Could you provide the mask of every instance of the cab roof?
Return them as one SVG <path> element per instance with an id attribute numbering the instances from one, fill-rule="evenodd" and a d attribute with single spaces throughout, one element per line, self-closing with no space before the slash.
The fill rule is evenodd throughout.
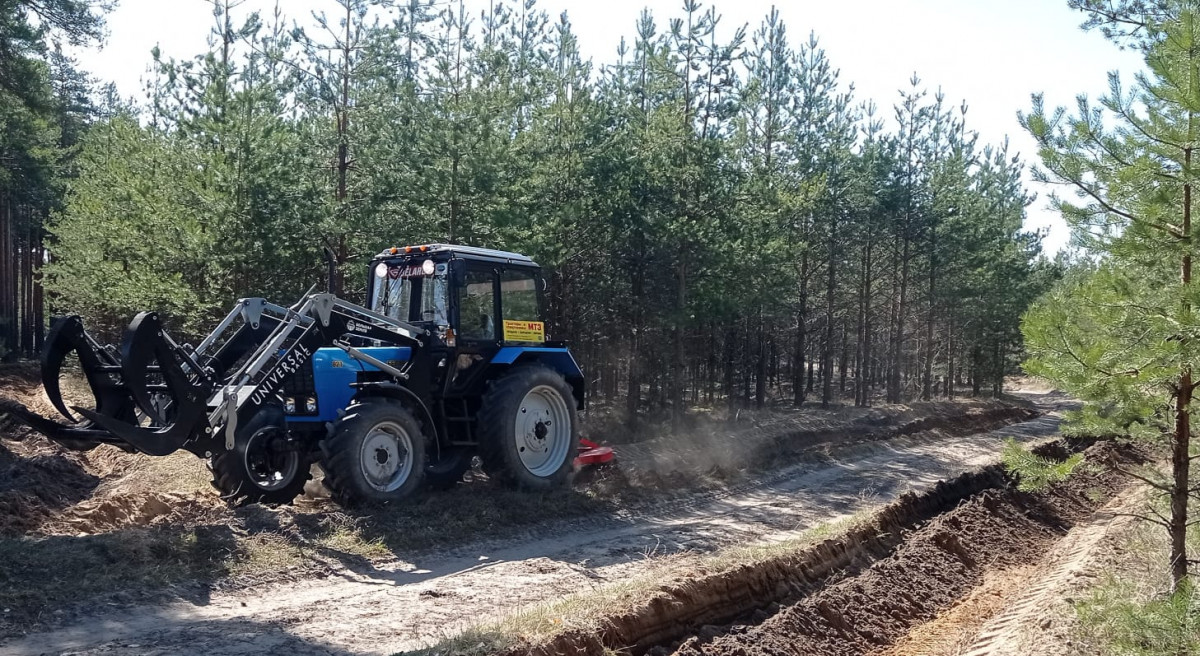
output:
<path id="1" fill-rule="evenodd" d="M 434 243 L 416 246 L 396 247 L 385 249 L 375 259 L 383 259 L 391 257 L 445 255 L 467 259 L 498 263 L 515 264 L 533 267 L 538 266 L 532 259 L 524 255 L 512 252 L 463 245 Z"/>

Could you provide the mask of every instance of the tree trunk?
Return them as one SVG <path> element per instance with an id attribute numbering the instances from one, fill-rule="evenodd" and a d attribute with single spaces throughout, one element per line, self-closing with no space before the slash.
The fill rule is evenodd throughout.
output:
<path id="1" fill-rule="evenodd" d="M 686 259 L 681 256 L 681 261 L 677 268 L 677 314 L 673 333 L 673 354 L 671 367 L 670 395 L 672 424 L 677 428 L 680 424 L 684 413 L 683 392 L 683 386 L 685 359 L 684 339 L 685 325 L 685 319 L 687 308 L 687 278 L 688 272 Z"/>
<path id="2" fill-rule="evenodd" d="M 848 330 L 844 320 L 841 324 L 841 334 L 840 357 L 838 368 L 839 382 L 839 393 L 844 396 L 846 385 L 849 353 Z"/>
<path id="3" fill-rule="evenodd" d="M 821 368 L 822 368 L 822 408 L 828 408 L 832 400 L 834 332 L 835 299 L 836 283 L 836 260 L 837 214 L 835 209 L 831 214 L 829 230 L 828 248 L 825 329 Z"/>
<path id="4" fill-rule="evenodd" d="M 902 244 L 898 290 L 895 305 L 895 318 L 890 347 L 890 353 L 889 378 L 887 392 L 887 399 L 889 403 L 899 403 L 901 399 L 901 376 L 906 366 L 906 359 L 903 352 L 905 339 L 904 334 L 904 325 L 907 289 L 909 278 L 910 241 L 906 233 L 902 238 Z"/>
<path id="5" fill-rule="evenodd" d="M 17 274 L 17 268 L 12 234 L 13 216 L 13 208 L 11 202 L 6 200 L 0 210 L 0 359 L 7 360 L 15 359 L 17 348 L 14 332 L 16 322 L 15 303 L 15 285 Z"/>
<path id="6" fill-rule="evenodd" d="M 937 241 L 935 227 L 931 227 L 929 275 L 928 280 L 928 305 L 925 326 L 925 356 L 923 364 L 922 400 L 930 400 L 932 393 L 932 372 L 935 355 L 934 340 L 934 330 L 936 305 L 935 301 L 936 285 L 936 268 L 937 264 L 936 253 Z"/>
<path id="7" fill-rule="evenodd" d="M 972 351 L 971 375 L 972 393 L 972 397 L 977 397 L 981 394 L 982 368 L 982 360 L 981 349 L 977 344 Z"/>
<path id="8" fill-rule="evenodd" d="M 725 338 L 724 385 L 729 416 L 733 418 L 737 405 L 735 361 L 736 357 L 736 346 L 738 338 L 737 320 L 735 319 L 729 326 L 726 332 Z"/>
<path id="9" fill-rule="evenodd" d="M 631 314 L 630 339 L 630 352 L 629 356 L 626 407 L 627 420 L 631 425 L 636 422 L 640 407 L 641 379 L 641 356 L 640 349 L 642 326 L 642 309 L 643 267 L 634 265 L 631 269 L 630 292 Z"/>
<path id="10" fill-rule="evenodd" d="M 948 322 L 947 327 L 947 367 L 945 396 L 950 399 L 954 398 L 954 390 L 956 378 L 956 373 L 955 369 L 956 363 L 955 359 L 954 328 L 953 316 Z"/>
<path id="11" fill-rule="evenodd" d="M 807 368 L 806 391 L 808 392 L 812 392 L 814 388 L 814 381 L 815 357 L 810 349 Z"/>
<path id="12" fill-rule="evenodd" d="M 871 344 L 871 277 L 872 273 L 871 258 L 871 237 L 869 231 L 862 252 L 862 268 L 859 305 L 858 347 L 856 357 L 855 379 L 856 395 L 856 405 L 863 407 L 868 406 L 870 390 L 867 383 L 872 379 Z"/>
<path id="13" fill-rule="evenodd" d="M 808 318 L 807 297 L 808 260 L 807 251 L 801 256 L 800 279 L 800 291 L 799 308 L 797 316 L 797 325 L 795 359 L 793 373 L 793 390 L 794 404 L 798 407 L 804 403 L 806 396 L 804 376 L 807 345 L 807 322 Z"/>
<path id="14" fill-rule="evenodd" d="M 759 308 L 758 315 L 757 344 L 757 359 L 755 393 L 755 407 L 760 409 L 765 406 L 765 397 L 767 377 L 767 358 L 764 331 L 761 308 Z"/>
<path id="15" fill-rule="evenodd" d="M 1176 410 L 1175 433 L 1172 446 L 1172 466 L 1173 482 L 1170 496 L 1171 504 L 1171 515 L 1169 523 L 1171 571 L 1173 591 L 1179 591 L 1188 578 L 1187 539 L 1188 509 L 1190 486 L 1190 403 L 1194 392 L 1191 368 L 1185 365 L 1180 375 L 1176 397 Z M 1185 252 L 1181 261 L 1182 307 L 1185 316 L 1190 317 L 1192 313 L 1190 299 L 1192 276 L 1192 260 L 1190 252 Z M 1191 185 L 1188 181 L 1184 186 L 1183 220 L 1181 241 L 1188 245 L 1191 229 Z M 1191 172 L 1192 149 L 1185 148 L 1185 175 Z M 1183 325 L 1190 325 L 1190 320 Z"/>
<path id="16" fill-rule="evenodd" d="M 1173 590 L 1178 590 L 1188 577 L 1187 542 L 1187 533 L 1190 475 L 1190 423 L 1189 408 L 1193 392 L 1193 386 L 1190 369 L 1185 368 L 1179 379 L 1176 401 L 1175 433 L 1172 443 L 1172 454 L 1171 458 L 1173 479 L 1170 496 L 1171 514 L 1169 523 L 1170 543 L 1170 561 Z M 1190 260 L 1184 264 L 1190 277 Z M 1185 260 L 1191 259 L 1185 256 Z"/>
<path id="17" fill-rule="evenodd" d="M 993 365 L 992 392 L 993 398 L 998 398 L 1002 395 L 1004 372 L 1004 355 L 1002 341 L 999 337 L 994 339 L 993 352 L 994 356 Z"/>

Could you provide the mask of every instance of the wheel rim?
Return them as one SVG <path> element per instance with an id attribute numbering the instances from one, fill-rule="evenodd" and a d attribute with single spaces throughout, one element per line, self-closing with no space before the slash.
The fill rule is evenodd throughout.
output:
<path id="1" fill-rule="evenodd" d="M 261 429 L 253 434 L 246 446 L 244 458 L 246 472 L 254 485 L 264 491 L 274 491 L 285 487 L 295 479 L 300 467 L 300 454 L 293 450 L 284 450 L 276 448 L 276 443 L 280 437 L 280 428 L 271 426 Z"/>
<path id="2" fill-rule="evenodd" d="M 514 433 L 517 451 L 522 464 L 531 474 L 541 477 L 548 477 L 558 471 L 570 450 L 571 444 L 571 430 L 569 409 L 563 396 L 553 387 L 542 385 L 534 388 L 527 393 L 517 408 Z"/>
<path id="3" fill-rule="evenodd" d="M 382 492 L 392 492 L 399 488 L 408 480 L 413 468 L 412 447 L 412 439 L 408 432 L 396 422 L 386 421 L 376 424 L 364 437 L 360 451 L 360 463 L 363 475 L 371 487 Z"/>

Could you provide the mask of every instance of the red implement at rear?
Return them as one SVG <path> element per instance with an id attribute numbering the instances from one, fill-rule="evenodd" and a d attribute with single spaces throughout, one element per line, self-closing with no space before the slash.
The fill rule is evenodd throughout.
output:
<path id="1" fill-rule="evenodd" d="M 614 459 L 615 455 L 611 447 L 603 446 L 589 440 L 580 438 L 580 450 L 574 461 L 574 465 L 577 470 L 583 467 L 604 464 L 610 462 Z"/>

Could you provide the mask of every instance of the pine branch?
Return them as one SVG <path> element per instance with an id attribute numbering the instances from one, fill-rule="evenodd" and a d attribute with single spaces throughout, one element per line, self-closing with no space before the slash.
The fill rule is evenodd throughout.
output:
<path id="1" fill-rule="evenodd" d="M 1144 476 L 1135 473 L 1116 464 L 1111 464 L 1112 469 L 1121 474 L 1138 480 L 1156 489 L 1165 493 L 1169 493 L 1173 491 L 1172 487 L 1152 480 Z"/>
<path id="2" fill-rule="evenodd" d="M 1165 526 L 1170 526 L 1171 522 L 1168 518 L 1163 515 L 1156 509 L 1151 506 L 1149 509 L 1163 524 Z"/>
<path id="3" fill-rule="evenodd" d="M 1187 149 L 1186 145 L 1169 141 L 1151 134 L 1142 127 L 1141 119 L 1135 115 L 1130 113 L 1123 103 L 1118 99 L 1113 104 L 1118 107 L 1117 114 L 1136 129 L 1138 133 L 1150 141 L 1182 151 Z M 1123 163 L 1124 167 L 1129 165 Z"/>
<path id="4" fill-rule="evenodd" d="M 1169 528 L 1169 523 L 1150 517 L 1136 513 L 1118 512 L 1111 512 L 1110 514 L 1116 517 L 1130 517 L 1150 523 L 1159 525 L 1165 528 Z"/>

